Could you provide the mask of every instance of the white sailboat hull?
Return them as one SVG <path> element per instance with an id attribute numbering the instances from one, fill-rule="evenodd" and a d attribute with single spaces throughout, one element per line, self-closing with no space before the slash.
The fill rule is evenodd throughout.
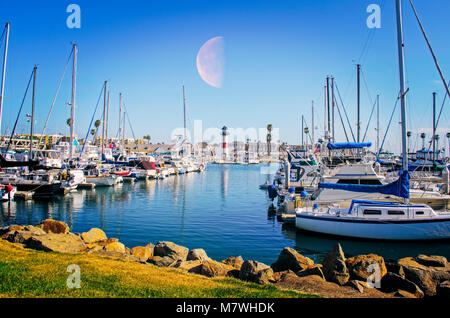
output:
<path id="1" fill-rule="evenodd" d="M 440 218 L 419 220 L 421 219 L 403 220 L 373 220 L 349 218 L 323 215 L 319 216 L 311 214 L 297 213 L 296 218 L 296 227 L 301 230 L 331 235 L 358 238 L 382 240 L 422 240 L 445 239 L 450 239 L 450 216 Z"/>
<path id="2" fill-rule="evenodd" d="M 101 186 L 113 186 L 116 182 L 115 178 L 114 178 L 111 176 L 107 177 L 87 177 L 86 179 L 86 183 L 91 183 L 96 185 L 96 187 Z"/>

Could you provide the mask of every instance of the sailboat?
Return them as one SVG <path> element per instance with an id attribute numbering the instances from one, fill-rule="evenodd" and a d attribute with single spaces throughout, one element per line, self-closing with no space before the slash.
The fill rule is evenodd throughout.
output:
<path id="1" fill-rule="evenodd" d="M 398 48 L 399 56 L 400 90 L 402 126 L 402 169 L 399 173 L 398 180 L 389 184 L 383 185 L 326 184 L 320 183 L 318 188 L 341 189 L 362 193 L 377 193 L 393 195 L 402 198 L 404 202 L 389 202 L 358 200 L 353 200 L 349 208 L 342 208 L 337 205 L 326 207 L 320 207 L 316 204 L 308 207 L 297 207 L 296 212 L 296 227 L 301 230 L 333 235 L 368 239 L 391 240 L 417 240 L 450 239 L 450 211 L 439 212 L 434 211 L 429 205 L 409 203 L 410 193 L 406 134 L 406 111 L 403 28 L 402 23 L 401 0 L 396 1 Z"/>

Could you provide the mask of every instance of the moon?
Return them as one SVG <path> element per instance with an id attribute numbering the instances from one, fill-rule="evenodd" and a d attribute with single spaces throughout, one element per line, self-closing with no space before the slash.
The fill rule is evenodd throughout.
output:
<path id="1" fill-rule="evenodd" d="M 197 55 L 197 69 L 200 76 L 205 82 L 211 86 L 218 88 L 222 87 L 224 72 L 225 59 L 224 56 L 224 39 L 221 35 L 210 39 L 202 45 Z"/>

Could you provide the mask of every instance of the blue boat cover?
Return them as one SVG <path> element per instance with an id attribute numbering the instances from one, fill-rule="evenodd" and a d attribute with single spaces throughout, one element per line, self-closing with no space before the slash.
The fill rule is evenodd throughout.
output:
<path id="1" fill-rule="evenodd" d="M 329 150 L 342 149 L 358 149 L 372 146 L 372 143 L 362 143 L 349 142 L 345 143 L 328 143 L 327 147 L 328 147 Z"/>
<path id="2" fill-rule="evenodd" d="M 400 171 L 398 180 L 392 183 L 384 185 L 366 185 L 348 184 L 326 183 L 319 183 L 319 188 L 324 189 L 334 189 L 350 191 L 354 192 L 371 193 L 378 193 L 397 196 L 397 197 L 408 198 L 410 197 L 409 188 L 409 171 Z"/>

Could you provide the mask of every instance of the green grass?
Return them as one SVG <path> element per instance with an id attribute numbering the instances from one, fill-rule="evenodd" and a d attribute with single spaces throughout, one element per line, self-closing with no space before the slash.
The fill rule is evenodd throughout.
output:
<path id="1" fill-rule="evenodd" d="M 293 291 L 281 290 L 269 285 L 264 286 L 245 282 L 231 278 L 209 278 L 184 272 L 180 270 L 167 268 L 161 268 L 129 261 L 84 254 L 70 254 L 48 253 L 25 249 L 18 245 L 0 241 L 0 297 L 86 298 L 221 298 L 285 298 L 314 297 L 316 296 Z M 72 264 L 77 264 L 81 270 L 81 289 L 68 289 L 66 282 L 71 273 L 67 273 L 67 267 Z"/>

